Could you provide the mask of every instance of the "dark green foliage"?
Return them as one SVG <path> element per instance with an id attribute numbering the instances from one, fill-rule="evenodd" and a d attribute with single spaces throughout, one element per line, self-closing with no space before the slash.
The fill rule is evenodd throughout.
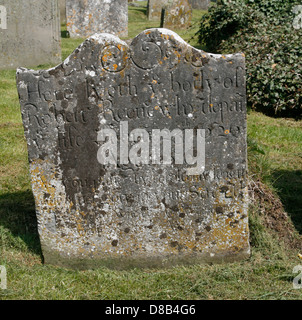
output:
<path id="1" fill-rule="evenodd" d="M 217 5 L 213 5 L 207 14 L 202 17 L 200 27 L 198 32 L 199 42 L 205 44 L 209 51 L 223 53 L 242 52 L 246 53 L 247 75 L 247 91 L 249 107 L 262 111 L 269 115 L 296 116 L 301 116 L 302 106 L 302 29 L 296 29 L 292 26 L 297 13 L 292 12 L 295 5 L 302 5 L 297 0 L 223 0 Z"/>

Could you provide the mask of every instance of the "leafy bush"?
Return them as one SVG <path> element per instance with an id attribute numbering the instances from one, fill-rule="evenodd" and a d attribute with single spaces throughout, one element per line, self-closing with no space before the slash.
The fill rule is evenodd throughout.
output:
<path id="1" fill-rule="evenodd" d="M 285 116 L 301 116 L 302 106 L 302 90 L 301 86 L 302 80 L 302 29 L 295 29 L 292 24 L 297 13 L 292 12 L 295 5 L 301 5 L 301 1 L 291 0 L 221 0 L 218 4 L 210 7 L 208 13 L 202 17 L 200 27 L 198 32 L 199 42 L 205 44 L 209 51 L 224 53 L 243 51 L 246 56 L 247 78 L 247 88 L 248 106 L 271 115 L 275 114 Z"/>

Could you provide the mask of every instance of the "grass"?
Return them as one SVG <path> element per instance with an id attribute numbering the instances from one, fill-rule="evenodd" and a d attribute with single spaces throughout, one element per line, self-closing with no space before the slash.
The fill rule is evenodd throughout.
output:
<path id="1" fill-rule="evenodd" d="M 129 271 L 112 271 L 105 268 L 83 271 L 73 271 L 43 264 L 37 229 L 33 196 L 31 190 L 26 148 L 15 81 L 15 71 L 0 71 L 0 153 L 0 265 L 5 265 L 7 269 L 7 290 L 0 290 L 0 299 L 63 299 L 110 299 L 114 300 L 125 299 L 133 300 L 150 299 L 189 300 L 200 299 L 249 299 L 254 300 L 275 299 L 302 299 L 302 290 L 293 289 L 293 267 L 301 262 L 297 256 L 299 249 L 287 247 L 280 239 L 275 231 L 269 228 L 265 222 L 267 217 L 256 202 L 250 206 L 250 227 L 252 251 L 250 259 L 233 263 L 213 265 L 195 265 L 188 267 L 176 267 L 163 270 L 159 269 L 145 270 L 136 269 Z M 302 211 L 301 184 L 302 148 L 302 122 L 289 119 L 274 119 L 251 111 L 248 115 L 249 163 L 252 181 L 263 180 L 276 198 L 279 196 L 294 225 L 295 231 L 302 233 Z M 129 7 L 129 34 L 130 38 L 146 28 L 157 27 L 156 22 L 150 24 L 145 15 L 145 7 Z M 62 54 L 64 59 L 81 43 L 83 39 L 62 38 Z M 194 34 L 196 26 L 192 30 L 179 32 L 188 42 Z M 194 10 L 194 16 L 197 22 L 201 13 Z M 66 29 L 64 25 L 61 30 L 64 37 Z"/>
<path id="2" fill-rule="evenodd" d="M 302 121 L 296 121 L 292 119 L 277 118 L 275 119 L 265 116 L 260 113 L 252 113 L 249 115 L 248 130 L 248 137 L 257 141 L 269 160 L 269 170 L 265 171 L 270 173 L 266 180 L 270 187 L 274 189 L 282 201 L 286 211 L 288 212 L 298 232 L 302 234 L 302 142 Z"/>

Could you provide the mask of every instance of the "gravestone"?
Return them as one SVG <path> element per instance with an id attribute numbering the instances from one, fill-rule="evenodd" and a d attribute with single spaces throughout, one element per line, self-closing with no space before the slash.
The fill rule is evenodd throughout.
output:
<path id="1" fill-rule="evenodd" d="M 59 0 L 60 16 L 60 20 L 61 24 L 67 23 L 66 22 L 66 0 Z"/>
<path id="2" fill-rule="evenodd" d="M 193 9 L 203 10 L 207 10 L 210 4 L 210 0 L 189 0 L 189 2 Z"/>
<path id="3" fill-rule="evenodd" d="M 148 0 L 147 7 L 147 16 L 149 20 L 160 20 L 161 18 L 162 9 L 168 2 L 168 0 Z"/>
<path id="4" fill-rule="evenodd" d="M 30 170 L 41 244 L 45 263 L 83 269 L 102 265 L 113 268 L 144 267 L 158 267 L 192 263 L 239 260 L 249 256 L 247 172 L 245 60 L 243 54 L 222 55 L 206 53 L 190 46 L 172 31 L 165 29 L 149 29 L 138 35 L 129 45 L 115 36 L 107 34 L 95 34 L 80 45 L 63 63 L 52 69 L 36 71 L 21 68 L 17 69 L 17 84 L 28 151 Z"/>
<path id="5" fill-rule="evenodd" d="M 128 34 L 128 0 L 66 0 L 67 30 L 72 38 L 77 37 L 88 37 L 96 33 L 106 32 L 107 33 L 111 33 L 121 37 L 126 37 Z"/>
<path id="6" fill-rule="evenodd" d="M 9 0 L 0 0 L 0 46 L 1 50 L 0 61 L 0 69 L 9 69 L 21 66 L 32 67 L 41 64 L 56 64 L 61 62 L 60 27 L 59 8 L 58 10 L 57 0 L 26 0 L 28 1 L 17 0 L 13 1 Z"/>
<path id="7" fill-rule="evenodd" d="M 163 7 L 161 17 L 161 27 L 172 29 L 174 28 L 183 29 L 190 27 L 191 23 L 192 13 L 192 9 L 188 1 L 189 0 L 169 0 L 167 4 Z"/>

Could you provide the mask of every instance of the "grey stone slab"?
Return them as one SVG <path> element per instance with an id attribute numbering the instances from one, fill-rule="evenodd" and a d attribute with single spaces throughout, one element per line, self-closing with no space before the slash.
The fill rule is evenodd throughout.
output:
<path id="1" fill-rule="evenodd" d="M 171 29 L 177 28 L 180 29 L 186 29 L 191 26 L 192 12 L 192 8 L 188 0 L 169 0 L 167 4 L 163 7 L 161 17 L 161 27 Z"/>
<path id="2" fill-rule="evenodd" d="M 207 10 L 209 6 L 211 1 L 209 0 L 189 0 L 189 2 L 193 9 L 206 10 Z"/>
<path id="3" fill-rule="evenodd" d="M 15 68 L 20 66 L 31 67 L 41 64 L 56 64 L 61 62 L 60 24 L 59 12 L 57 0 L 29 0 L 25 1 L 19 0 L 0 0 L 0 69 L 8 69 Z"/>
<path id="4" fill-rule="evenodd" d="M 149 20 L 160 20 L 161 18 L 162 8 L 167 4 L 169 0 L 148 0 L 147 7 L 147 15 Z"/>
<path id="5" fill-rule="evenodd" d="M 70 37 L 88 37 L 96 33 L 111 33 L 121 37 L 128 37 L 128 0 L 66 0 L 67 29 L 70 33 Z"/>
<path id="6" fill-rule="evenodd" d="M 192 48 L 176 34 L 166 29 L 148 29 L 134 38 L 130 45 L 113 35 L 97 34 L 87 39 L 61 64 L 52 69 L 36 71 L 21 68 L 17 70 L 17 84 L 27 145 L 40 239 L 45 263 L 83 269 L 104 265 L 111 268 L 147 267 L 163 267 L 179 264 L 240 260 L 249 256 L 247 169 L 245 59 L 243 54 L 216 55 Z"/>
<path id="7" fill-rule="evenodd" d="M 66 22 L 66 0 L 58 0 L 60 12 L 60 20 L 61 24 L 67 23 Z"/>

